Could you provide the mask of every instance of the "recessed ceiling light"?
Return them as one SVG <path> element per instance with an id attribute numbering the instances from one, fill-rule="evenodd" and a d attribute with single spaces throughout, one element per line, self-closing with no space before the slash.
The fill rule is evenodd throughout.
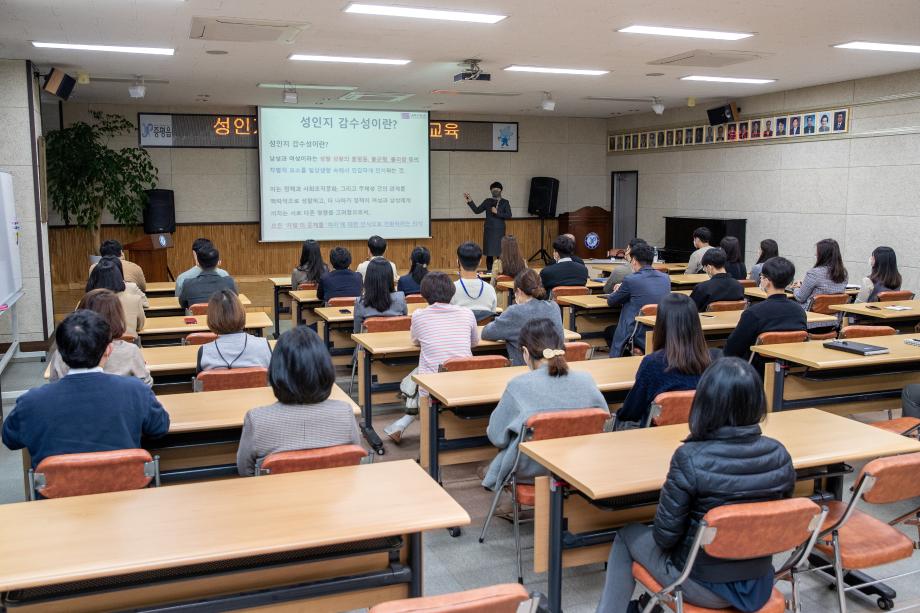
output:
<path id="1" fill-rule="evenodd" d="M 740 78 L 692 75 L 694 76 L 690 76 L 682 77 L 681 80 L 726 83 L 755 84 L 765 84 L 775 82 L 775 79 Z"/>
<path id="2" fill-rule="evenodd" d="M 720 40 L 738 40 L 754 36 L 754 33 L 738 33 L 707 30 L 637 25 L 633 25 L 619 30 L 618 32 L 680 37 L 711 39 Z"/>
<path id="3" fill-rule="evenodd" d="M 510 65 L 503 70 L 511 71 L 558 74 L 581 75 L 597 76 L 610 73 L 606 70 L 575 69 L 546 67 L 512 65 Z"/>
<path id="4" fill-rule="evenodd" d="M 212 50 L 208 50 L 207 49 L 206 54 L 215 55 L 225 55 L 229 53 L 229 52 L 225 50 L 214 49 Z"/>
<path id="5" fill-rule="evenodd" d="M 293 54 L 287 59 L 292 60 L 303 61 L 326 62 L 351 63 L 370 64 L 399 65 L 405 65 L 411 62 L 411 60 L 376 58 L 347 57 L 339 56 L 311 55 L 297 54 Z"/>
<path id="6" fill-rule="evenodd" d="M 33 46 L 39 48 L 49 48 L 88 51 L 99 51 L 123 53 L 162 55 L 174 55 L 174 49 L 170 48 L 137 47 L 127 46 L 92 45 L 78 44 L 56 43 L 39 42 L 33 41 Z"/>
<path id="7" fill-rule="evenodd" d="M 257 87 L 271 89 L 292 89 L 315 90 L 351 91 L 355 91 L 358 87 L 350 86 L 320 85 L 281 83 L 259 83 Z"/>
<path id="8" fill-rule="evenodd" d="M 855 41 L 833 46 L 836 48 L 892 52 L 920 53 L 920 45 L 895 44 L 858 41 Z"/>
<path id="9" fill-rule="evenodd" d="M 460 11 L 437 10 L 409 7 L 352 3 L 345 8 L 344 12 L 361 14 L 439 20 L 493 24 L 505 19 L 506 15 L 475 13 Z"/>

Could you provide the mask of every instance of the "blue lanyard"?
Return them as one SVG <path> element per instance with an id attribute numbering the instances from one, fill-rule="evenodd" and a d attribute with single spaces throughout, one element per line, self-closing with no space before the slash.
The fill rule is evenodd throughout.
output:
<path id="1" fill-rule="evenodd" d="M 461 275 L 460 280 L 461 286 L 468 297 L 475 300 L 480 298 L 482 296 L 484 289 L 484 282 L 479 278 L 481 284 L 480 288 L 479 293 L 475 298 L 470 294 L 465 285 Z"/>

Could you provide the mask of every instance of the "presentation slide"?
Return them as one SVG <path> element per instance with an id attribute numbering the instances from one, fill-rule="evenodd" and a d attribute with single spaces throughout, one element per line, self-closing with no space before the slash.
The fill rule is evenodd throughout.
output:
<path id="1" fill-rule="evenodd" d="M 303 241 L 308 238 L 327 241 L 344 240 L 363 240 L 375 234 L 388 238 L 421 238 L 430 236 L 430 210 L 428 114 L 423 112 L 378 111 L 259 107 L 258 119 L 261 191 L 261 241 Z"/>

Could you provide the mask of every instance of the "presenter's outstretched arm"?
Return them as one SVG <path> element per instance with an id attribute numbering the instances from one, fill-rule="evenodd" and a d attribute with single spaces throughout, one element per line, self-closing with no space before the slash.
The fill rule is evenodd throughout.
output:
<path id="1" fill-rule="evenodd" d="M 489 205 L 490 202 L 495 202 L 491 199 L 484 200 L 481 205 L 477 206 L 471 198 L 469 193 L 465 193 L 464 195 L 467 204 L 474 213 L 475 214 L 479 214 L 485 211 Z"/>

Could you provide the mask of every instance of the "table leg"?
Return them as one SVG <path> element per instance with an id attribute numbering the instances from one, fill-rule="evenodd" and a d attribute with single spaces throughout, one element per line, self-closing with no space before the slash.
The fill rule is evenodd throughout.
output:
<path id="1" fill-rule="evenodd" d="M 438 423 L 438 401 L 429 395 L 428 406 L 428 469 L 430 476 L 441 485 L 439 466 Z"/>
<path id="2" fill-rule="evenodd" d="M 325 345 L 327 349 L 331 349 L 330 334 L 330 322 L 326 320 L 323 324 L 323 340 Z"/>
<path id="3" fill-rule="evenodd" d="M 570 327 L 571 332 L 577 332 L 577 324 L 576 326 L 577 312 L 576 307 L 572 306 L 569 309 L 569 315 L 570 321 L 569 320 Z"/>
<path id="4" fill-rule="evenodd" d="M 372 408 L 372 399 L 373 395 L 372 386 L 372 360 L 371 355 L 366 349 L 362 349 L 363 359 L 363 371 L 362 375 L 364 385 L 363 389 L 364 397 L 363 409 L 364 413 L 364 418 L 363 433 L 367 441 L 378 455 L 383 455 L 385 452 L 381 438 L 375 431 L 373 427 Z"/>
<path id="5" fill-rule="evenodd" d="M 304 303 L 300 302 L 297 302 L 296 314 L 296 318 L 292 325 L 296 327 L 303 323 L 303 307 Z"/>
<path id="6" fill-rule="evenodd" d="M 274 329 L 273 336 L 276 340 L 279 336 L 280 314 L 281 307 L 280 300 L 279 287 L 274 285 L 273 289 L 274 301 Z"/>
<path id="7" fill-rule="evenodd" d="M 412 533 L 410 536 L 409 548 L 409 562 L 411 573 L 411 578 L 409 588 L 409 598 L 415 598 L 423 596 L 423 564 L 422 533 Z"/>
<path id="8" fill-rule="evenodd" d="M 783 410 L 784 382 L 784 376 L 785 362 L 779 358 L 774 363 L 774 375 L 773 398 L 773 411 L 779 411 Z"/>
<path id="9" fill-rule="evenodd" d="M 550 476 L 549 527 L 548 585 L 548 608 L 553 613 L 561 613 L 562 571 L 563 537 L 562 525 L 563 521 L 563 494 L 564 484 L 554 475 Z"/>

